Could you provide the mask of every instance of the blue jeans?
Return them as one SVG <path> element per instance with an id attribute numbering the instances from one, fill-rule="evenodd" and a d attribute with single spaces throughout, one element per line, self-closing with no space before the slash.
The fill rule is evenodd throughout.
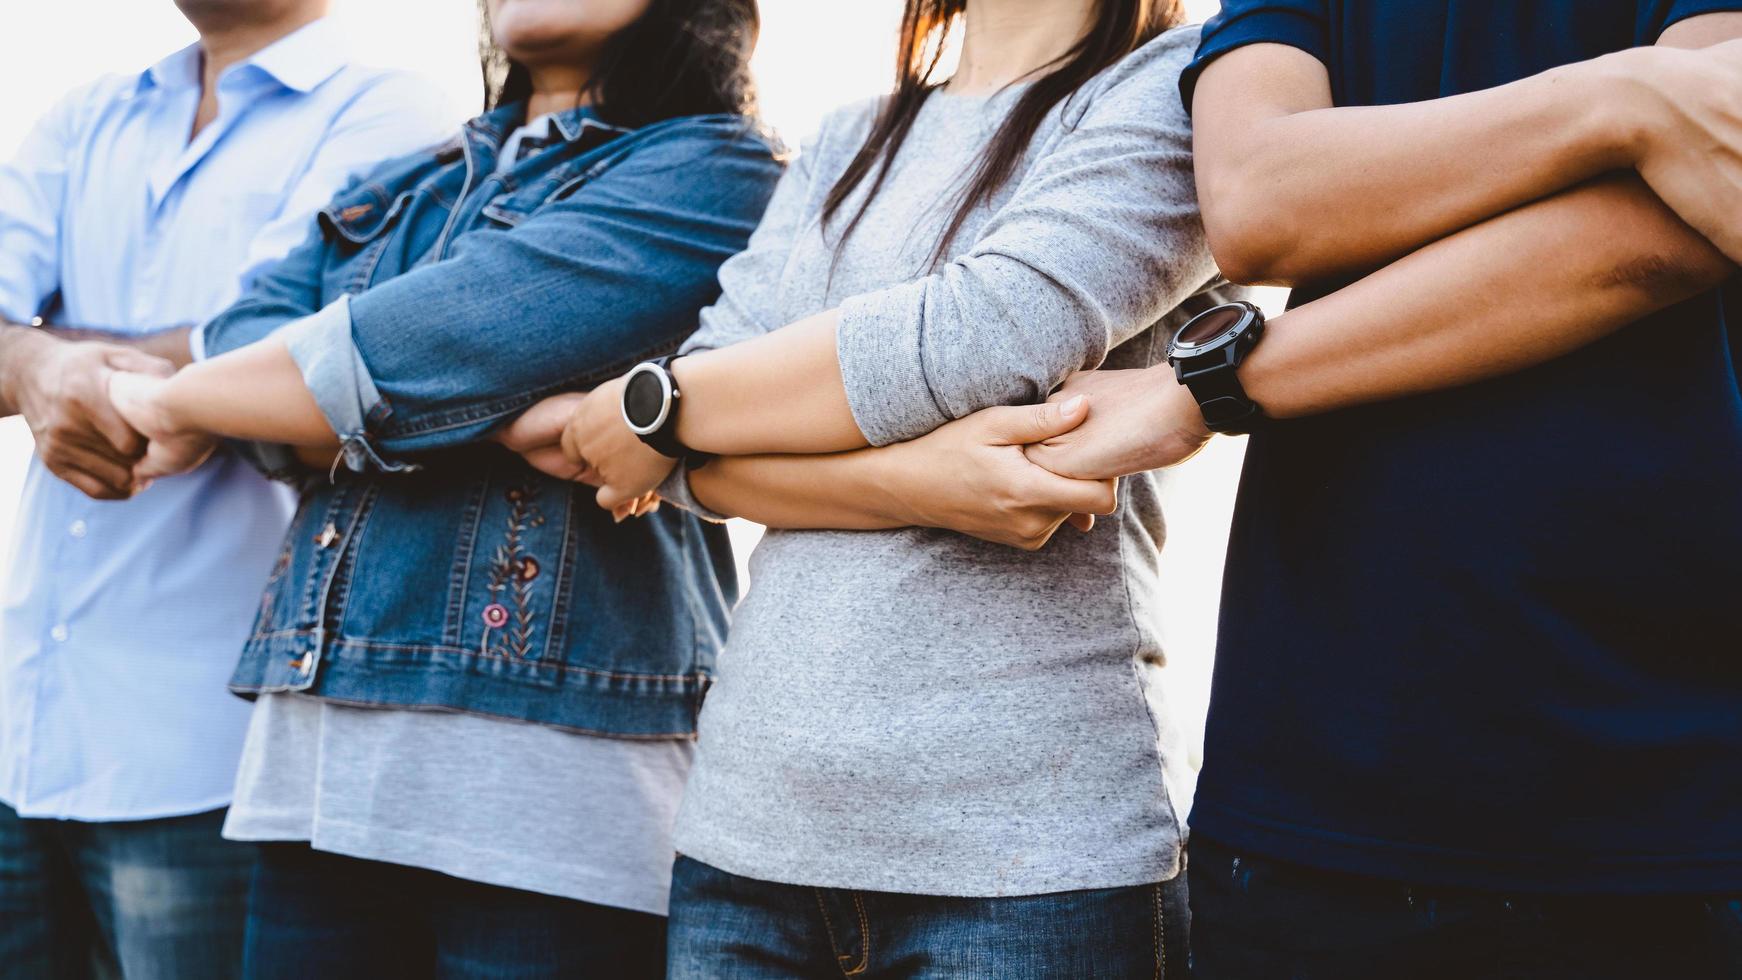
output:
<path id="1" fill-rule="evenodd" d="M 253 847 L 221 839 L 222 811 L 168 819 L 104 823 L 20 818 L 12 808 L 0 804 L 0 977 L 24 980 L 123 974 L 130 980 L 203 980 L 240 975 L 245 894 L 254 858 Z"/>
<path id="2" fill-rule="evenodd" d="M 245 958 L 246 977 L 327 980 L 434 977 L 479 979 L 552 977 L 633 980 L 663 976 L 665 920 L 659 916 L 474 882 L 422 869 L 365 860 L 314 850 L 304 844 L 263 844 L 250 898 Z"/>
<path id="3" fill-rule="evenodd" d="M 1484 980 L 1495 977 L 1540 980 L 1627 980 L 1731 980 L 1742 977 L 1742 896 L 1614 896 L 1560 897 L 1432 888 L 1315 869 L 1232 851 L 1195 835 L 1189 846 L 1189 874 L 1193 920 L 1192 955 L 1196 978 L 1203 980 Z"/>
<path id="4" fill-rule="evenodd" d="M 667 980 L 769 980 L 773 978 L 928 978 L 1022 980 L 1029 978 L 1070 978 L 1074 980 L 1186 977 L 1186 941 L 1190 923 L 1183 875 L 1159 884 L 1003 898 L 952 898 L 786 885 L 737 876 L 680 855 L 674 867 Z"/>

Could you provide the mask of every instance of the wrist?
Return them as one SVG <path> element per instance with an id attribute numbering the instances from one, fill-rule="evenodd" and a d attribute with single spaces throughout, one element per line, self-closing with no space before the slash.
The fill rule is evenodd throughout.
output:
<path id="1" fill-rule="evenodd" d="M 160 432 L 169 433 L 182 433 L 197 428 L 193 415 L 198 407 L 190 389 L 199 380 L 200 364 L 194 364 L 165 379 L 157 385 L 151 401 L 151 408 Z"/>
<path id="2" fill-rule="evenodd" d="M 1179 382 L 1170 364 L 1163 362 L 1147 369 L 1151 383 L 1145 387 L 1150 393 L 1147 417 L 1155 421 L 1152 431 L 1156 432 L 1163 452 L 1170 451 L 1165 444 L 1169 438 L 1184 435 L 1200 435 L 1206 440 L 1211 434 L 1196 398 L 1187 386 Z"/>
<path id="3" fill-rule="evenodd" d="M 42 331 L 34 328 L 9 323 L 0 328 L 0 394 L 15 404 L 18 396 L 34 377 L 38 376 L 42 358 L 57 344 L 62 342 Z"/>
<path id="4" fill-rule="evenodd" d="M 874 511 L 874 516 L 892 526 L 931 527 L 946 527 L 928 505 L 936 502 L 939 471 L 924 460 L 924 440 L 918 440 L 858 451 L 848 454 L 859 462 L 864 479 L 857 481 L 867 493 L 861 498 Z M 926 473 L 927 478 L 916 479 L 915 474 Z"/>
<path id="5" fill-rule="evenodd" d="M 1639 47 L 1605 55 L 1567 68 L 1579 88 L 1571 97 L 1583 108 L 1585 143 L 1593 149 L 1605 169 L 1631 169 L 1644 159 L 1659 136 L 1660 125 L 1668 109 L 1660 82 L 1666 68 L 1665 57 L 1673 54 L 1654 47 Z"/>

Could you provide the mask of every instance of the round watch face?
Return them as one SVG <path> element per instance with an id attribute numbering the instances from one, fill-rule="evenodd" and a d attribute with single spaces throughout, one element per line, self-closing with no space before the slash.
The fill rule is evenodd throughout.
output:
<path id="1" fill-rule="evenodd" d="M 653 370 L 635 371 L 626 381 L 623 400 L 625 418 L 633 429 L 643 433 L 654 430 L 663 420 L 667 407 L 667 389 L 660 372 Z"/>
<path id="2" fill-rule="evenodd" d="M 1211 310 L 1195 318 L 1184 326 L 1174 339 L 1174 344 L 1184 346 L 1200 346 L 1220 336 L 1234 327 L 1247 315 L 1242 308 L 1230 306 Z"/>

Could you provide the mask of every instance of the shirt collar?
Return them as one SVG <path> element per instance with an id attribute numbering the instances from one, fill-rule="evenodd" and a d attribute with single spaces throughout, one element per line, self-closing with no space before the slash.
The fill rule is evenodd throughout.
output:
<path id="1" fill-rule="evenodd" d="M 341 33 L 329 18 L 321 18 L 275 41 L 226 72 L 251 66 L 289 89 L 304 93 L 311 91 L 340 71 L 348 63 L 348 54 Z M 201 50 L 196 42 L 168 56 L 143 71 L 139 84 L 140 91 L 153 87 L 172 89 L 199 86 Z"/>

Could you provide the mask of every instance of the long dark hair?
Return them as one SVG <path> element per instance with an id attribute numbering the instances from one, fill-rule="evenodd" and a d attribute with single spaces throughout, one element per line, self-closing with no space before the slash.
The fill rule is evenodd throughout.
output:
<path id="1" fill-rule="evenodd" d="M 1083 37 L 1060 57 L 1034 71 L 1035 83 L 1022 95 L 997 130 L 956 201 L 952 217 L 932 254 L 933 264 L 941 260 L 969 213 L 992 197 L 1008 181 L 1045 116 L 1093 76 L 1165 30 L 1184 22 L 1181 0 L 1096 0 L 1094 21 Z M 884 182 L 890 163 L 904 142 L 925 100 L 941 83 L 934 78 L 949 33 L 959 25 L 969 0 L 907 0 L 900 29 L 895 90 L 882 102 L 865 141 L 825 199 L 821 218 L 825 227 L 835 218 L 855 189 L 869 177 L 871 188 L 837 239 L 837 248 L 851 235 Z"/>
<path id="2" fill-rule="evenodd" d="M 721 113 L 755 115 L 756 95 L 749 64 L 761 25 L 757 0 L 652 0 L 643 15 L 607 40 L 598 65 L 581 95 L 590 97 L 602 120 L 631 128 L 679 116 Z M 528 99 L 532 93 L 531 76 L 525 67 L 509 59 L 493 39 L 485 0 L 478 0 L 481 14 L 480 62 L 484 78 L 485 110 Z"/>

